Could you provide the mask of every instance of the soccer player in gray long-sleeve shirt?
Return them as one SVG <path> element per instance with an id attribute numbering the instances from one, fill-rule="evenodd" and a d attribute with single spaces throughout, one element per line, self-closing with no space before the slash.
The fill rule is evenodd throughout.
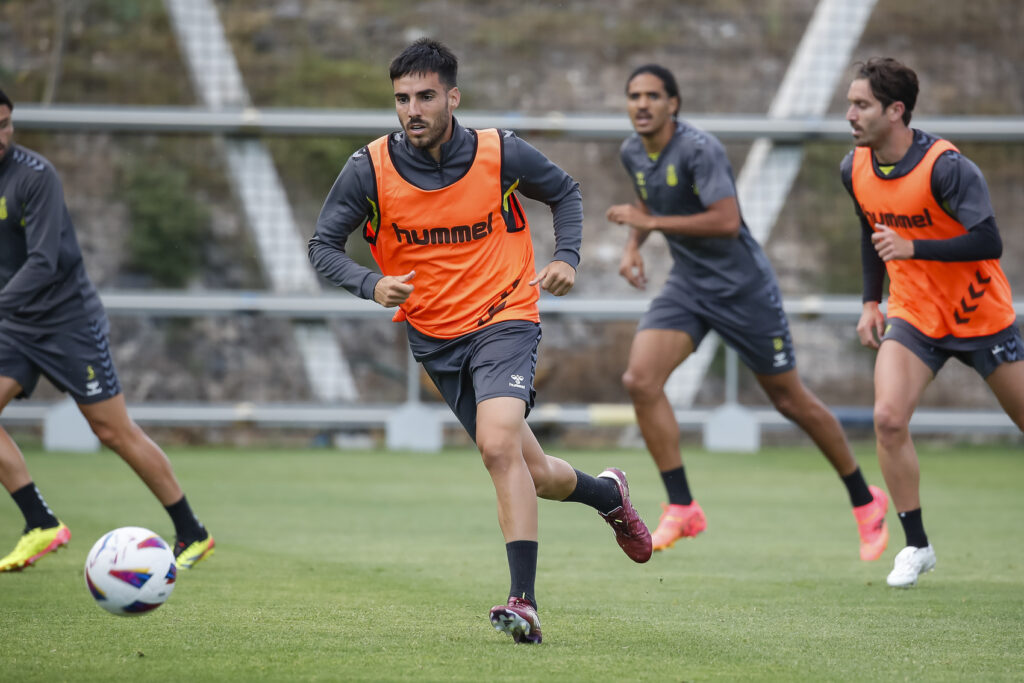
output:
<path id="1" fill-rule="evenodd" d="M 334 283 L 386 307 L 400 307 L 395 321 L 404 321 L 412 351 L 477 446 L 496 492 L 499 524 L 505 541 L 510 577 L 508 600 L 490 609 L 489 618 L 495 628 L 526 644 L 542 642 L 534 588 L 537 565 L 537 498 L 584 503 L 596 509 L 613 528 L 619 546 L 636 562 L 646 562 L 651 556 L 650 533 L 630 503 L 624 473 L 611 467 L 594 478 L 545 453 L 525 420 L 535 398 L 533 383 L 540 337 L 539 288 L 559 297 L 569 292 L 574 284 L 582 230 L 582 202 L 578 186 L 570 176 L 509 131 L 464 129 L 452 116 L 461 96 L 457 85 L 457 59 L 446 46 L 425 37 L 406 48 L 389 66 L 401 131 L 375 140 L 350 157 L 325 202 L 308 252 L 316 269 Z M 553 261 L 536 271 L 529 225 L 516 193 L 547 203 L 552 210 L 556 241 Z M 383 274 L 356 264 L 344 251 L 348 237 L 359 228 Z"/>
<path id="2" fill-rule="evenodd" d="M 192 512 L 165 454 L 129 417 L 109 349 L 107 317 L 100 300 L 87 275 L 56 171 L 43 156 L 13 143 L 12 101 L 0 90 L 0 412 L 15 398 L 28 397 L 43 374 L 59 389 L 71 395 L 100 441 L 123 457 L 165 507 L 176 529 L 174 552 L 178 568 L 190 568 L 213 550 L 214 540 Z M 20 570 L 67 543 L 72 534 L 47 505 L 29 475 L 25 459 L 6 431 L 0 426 L 0 481 L 11 495 L 25 518 L 25 529 L 14 550 L 0 560 L 0 572 Z"/>

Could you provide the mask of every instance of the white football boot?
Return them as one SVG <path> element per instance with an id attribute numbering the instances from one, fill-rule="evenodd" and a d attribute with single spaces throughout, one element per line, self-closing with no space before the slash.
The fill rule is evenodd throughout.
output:
<path id="1" fill-rule="evenodd" d="M 893 569 L 886 578 L 889 586 L 901 588 L 909 588 L 916 585 L 919 575 L 933 570 L 936 564 L 936 556 L 933 548 L 931 544 L 923 548 L 908 546 L 904 548 L 896 555 Z"/>

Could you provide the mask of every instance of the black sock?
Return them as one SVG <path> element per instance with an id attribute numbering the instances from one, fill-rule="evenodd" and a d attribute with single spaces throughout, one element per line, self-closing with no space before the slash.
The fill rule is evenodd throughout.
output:
<path id="1" fill-rule="evenodd" d="M 594 477 L 575 469 L 577 480 L 576 489 L 563 501 L 570 502 L 580 502 L 596 509 L 604 515 L 622 505 L 622 497 L 616 481 L 611 479 L 600 477 Z"/>
<path id="2" fill-rule="evenodd" d="M 848 475 L 841 477 L 841 480 L 846 487 L 853 507 L 859 507 L 872 502 L 873 498 L 859 467 L 854 472 Z"/>
<path id="3" fill-rule="evenodd" d="M 898 516 L 905 533 L 907 546 L 911 546 L 919 548 L 923 548 L 929 545 L 928 539 L 923 526 L 921 507 L 917 509 L 905 512 L 898 513 Z"/>
<path id="4" fill-rule="evenodd" d="M 26 521 L 25 532 L 38 528 L 52 528 L 58 526 L 59 522 L 44 500 L 34 483 L 31 482 L 10 494 L 18 506 Z"/>
<path id="5" fill-rule="evenodd" d="M 535 581 L 538 552 L 538 542 L 521 540 L 506 543 L 506 549 L 511 581 L 509 593 L 509 597 L 516 597 L 528 600 L 537 610 L 537 604 L 535 596 Z"/>
<path id="6" fill-rule="evenodd" d="M 179 501 L 165 507 L 174 525 L 177 541 L 189 543 L 207 538 L 206 530 L 193 513 L 184 494 Z"/>
<path id="7" fill-rule="evenodd" d="M 690 505 L 693 501 L 686 476 L 684 466 L 679 467 L 668 471 L 660 472 L 665 488 L 667 492 L 670 504 L 681 505 Z"/>

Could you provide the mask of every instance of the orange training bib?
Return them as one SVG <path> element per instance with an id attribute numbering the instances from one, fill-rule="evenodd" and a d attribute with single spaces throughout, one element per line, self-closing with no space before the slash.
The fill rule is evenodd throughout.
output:
<path id="1" fill-rule="evenodd" d="M 955 262 L 910 259 L 889 261 L 885 264 L 890 281 L 887 316 L 903 319 L 931 338 L 986 336 L 1014 324 L 1015 318 L 1010 287 L 997 259 Z M 944 211 L 936 201 L 931 190 L 931 177 L 935 162 L 942 153 L 956 148 L 946 140 L 937 140 L 919 164 L 907 175 L 890 179 L 880 178 L 874 170 L 870 148 L 858 147 L 854 151 L 852 181 L 856 200 L 868 222 L 878 231 L 877 224 L 884 224 L 905 239 L 949 239 L 966 233 L 966 228 Z"/>
<path id="2" fill-rule="evenodd" d="M 537 286 L 528 286 L 535 273 L 533 249 L 528 224 L 507 226 L 502 213 L 501 142 L 497 129 L 477 130 L 477 147 L 473 163 L 465 175 L 449 186 L 435 190 L 423 190 L 406 181 L 395 167 L 390 153 L 391 136 L 385 136 L 368 145 L 376 177 L 379 202 L 379 219 L 368 224 L 366 234 L 375 260 L 385 275 L 399 276 L 414 270 L 414 291 L 394 319 L 405 317 L 415 329 L 432 337 L 446 339 L 460 336 L 502 320 L 524 320 L 539 322 Z"/>

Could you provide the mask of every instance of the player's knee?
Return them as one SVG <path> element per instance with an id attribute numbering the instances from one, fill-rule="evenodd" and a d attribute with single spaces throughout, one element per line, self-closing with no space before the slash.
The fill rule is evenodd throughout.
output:
<path id="1" fill-rule="evenodd" d="M 885 403 L 876 403 L 874 410 L 874 424 L 877 438 L 883 441 L 897 439 L 907 433 L 909 429 L 909 416 Z"/>
<path id="2" fill-rule="evenodd" d="M 778 391 L 770 394 L 769 397 L 775 409 L 782 415 L 788 419 L 795 420 L 800 414 L 801 407 L 799 397 L 788 391 Z"/>
<path id="3" fill-rule="evenodd" d="M 795 373 L 789 372 L 777 376 L 773 376 L 769 378 L 759 377 L 761 385 L 773 406 L 779 413 L 788 419 L 799 422 L 802 417 L 814 416 L 818 410 L 824 408 L 816 398 L 806 388 Z"/>
<path id="4" fill-rule="evenodd" d="M 661 391 L 661 387 L 648 376 L 629 367 L 624 373 L 621 378 L 623 386 L 633 400 L 649 400 L 655 397 Z"/>
<path id="5" fill-rule="evenodd" d="M 93 432 L 102 444 L 118 453 L 125 440 L 124 435 L 116 428 L 111 424 L 106 422 L 94 421 L 89 424 Z"/>
<path id="6" fill-rule="evenodd" d="M 477 445 L 481 455 L 483 463 L 488 471 L 492 473 L 504 472 L 511 468 L 515 458 L 522 458 L 521 452 L 517 447 L 514 440 L 502 434 L 486 435 L 477 434 Z"/>
<path id="7" fill-rule="evenodd" d="M 125 423 L 94 420 L 89 423 L 92 431 L 104 446 L 118 453 L 122 453 L 130 444 L 137 426 L 131 420 Z"/>

